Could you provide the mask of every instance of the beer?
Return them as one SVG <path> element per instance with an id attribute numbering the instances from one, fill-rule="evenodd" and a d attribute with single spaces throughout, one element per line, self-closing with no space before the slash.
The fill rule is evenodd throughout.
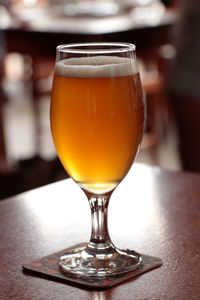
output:
<path id="1" fill-rule="evenodd" d="M 137 70 L 136 63 L 133 59 L 104 56 L 95 57 L 75 58 L 62 60 L 56 63 L 52 92 L 51 107 L 51 126 L 53 138 L 58 155 L 64 167 L 70 176 L 83 188 L 92 192 L 99 193 L 103 193 L 113 189 L 121 181 L 128 171 L 134 159 L 142 136 L 144 116 L 141 85 L 139 74 Z"/>

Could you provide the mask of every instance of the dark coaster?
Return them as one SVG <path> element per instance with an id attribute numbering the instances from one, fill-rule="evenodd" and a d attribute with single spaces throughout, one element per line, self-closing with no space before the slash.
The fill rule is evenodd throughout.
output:
<path id="1" fill-rule="evenodd" d="M 119 284 L 119 283 L 134 277 L 151 270 L 162 265 L 162 261 L 158 258 L 141 254 L 142 262 L 141 266 L 137 270 L 130 271 L 124 274 L 110 276 L 108 277 L 98 277 L 96 276 L 86 277 L 82 275 L 77 275 L 75 276 L 62 271 L 59 266 L 58 263 L 59 258 L 63 255 L 68 251 L 78 248 L 82 248 L 86 246 L 86 244 L 79 244 L 74 246 L 41 258 L 40 258 L 29 263 L 23 263 L 23 270 L 29 272 L 30 272 L 43 277 L 48 277 L 51 279 L 57 280 L 68 283 L 71 283 L 84 286 L 88 288 L 107 288 Z"/>

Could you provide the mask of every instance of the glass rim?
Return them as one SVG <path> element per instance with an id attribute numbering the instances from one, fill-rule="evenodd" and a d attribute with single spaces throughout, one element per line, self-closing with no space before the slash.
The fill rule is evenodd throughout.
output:
<path id="1" fill-rule="evenodd" d="M 56 51 L 63 52 L 63 53 L 82 54 L 94 54 L 119 53 L 123 53 L 133 51 L 135 51 L 136 47 L 134 44 L 125 42 L 86 42 L 84 43 L 75 43 L 63 44 L 59 45 L 56 47 Z M 91 47 L 90 49 L 88 48 L 82 49 L 85 47 Z M 94 47 L 96 47 L 103 47 L 100 49 Z M 106 47 L 110 47 L 111 48 L 106 48 Z"/>

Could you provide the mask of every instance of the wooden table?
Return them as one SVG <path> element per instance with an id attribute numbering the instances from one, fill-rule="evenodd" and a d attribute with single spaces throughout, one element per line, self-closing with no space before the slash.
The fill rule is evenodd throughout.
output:
<path id="1" fill-rule="evenodd" d="M 163 266 L 112 288 L 101 291 L 89 290 L 23 273 L 22 268 L 22 263 L 53 253 L 76 243 L 88 241 L 90 233 L 90 211 L 86 198 L 80 189 L 69 179 L 56 183 L 4 200 L 0 202 L 0 268 L 1 272 L 0 281 L 0 300 L 15 299 L 69 299 L 78 300 L 82 299 L 99 300 L 147 299 L 154 300 L 158 299 L 195 300 L 199 299 L 200 293 L 200 176 L 195 174 L 166 171 L 157 168 L 136 164 L 113 194 L 109 208 L 109 222 L 110 234 L 114 243 L 120 247 L 127 247 L 143 253 L 160 257 L 163 261 Z"/>

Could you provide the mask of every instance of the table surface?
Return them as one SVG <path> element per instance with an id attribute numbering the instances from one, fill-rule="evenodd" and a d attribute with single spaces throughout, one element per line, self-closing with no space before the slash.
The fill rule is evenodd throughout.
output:
<path id="1" fill-rule="evenodd" d="M 160 299 L 199 299 L 200 291 L 200 176 L 195 174 L 167 171 L 145 165 L 135 164 L 127 176 L 114 192 L 109 205 L 109 229 L 112 240 L 119 247 L 133 249 L 139 252 L 160 257 L 163 261 L 163 266 L 119 285 L 102 291 L 89 290 L 23 273 L 21 264 L 58 251 L 78 243 L 88 241 L 90 234 L 90 210 L 85 195 L 77 185 L 70 179 L 62 181 L 0 201 L 0 268 L 1 272 L 0 281 L 0 299 L 89 299 L 93 300 L 136 299 L 149 299 L 153 300 Z"/>

